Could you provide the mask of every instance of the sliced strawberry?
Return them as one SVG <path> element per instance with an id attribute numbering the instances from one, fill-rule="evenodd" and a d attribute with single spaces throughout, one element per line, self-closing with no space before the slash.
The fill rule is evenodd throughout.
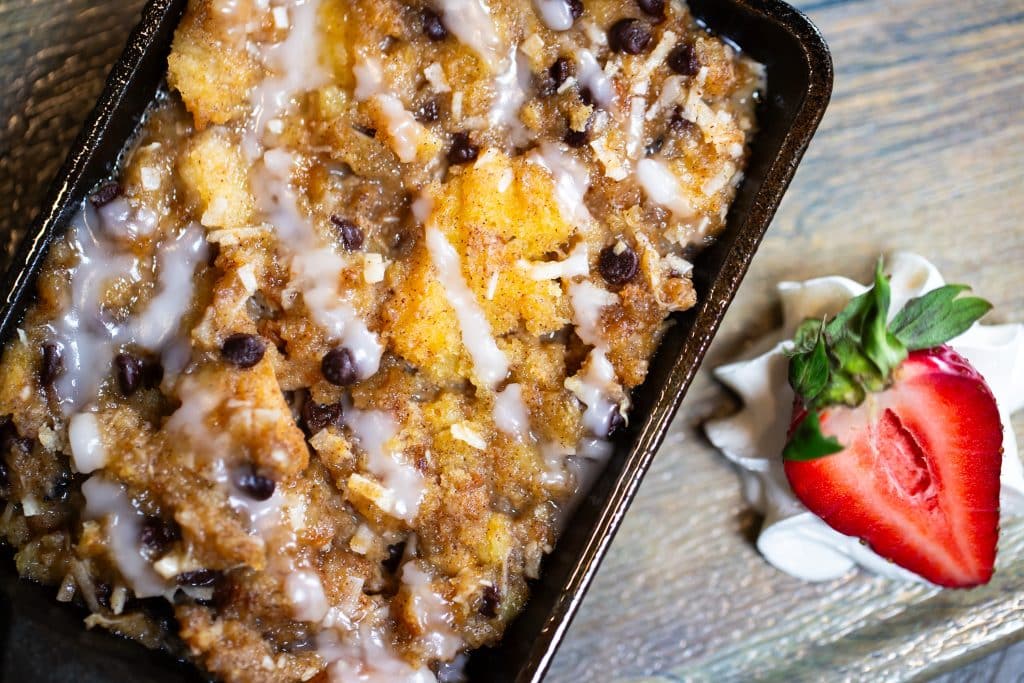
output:
<path id="1" fill-rule="evenodd" d="M 798 499 L 838 532 L 863 539 L 876 553 L 941 586 L 966 587 L 986 583 L 992 576 L 998 532 L 1002 427 L 994 397 L 982 378 L 965 359 L 947 346 L 940 347 L 912 352 L 893 370 L 889 388 L 868 394 L 858 406 L 830 405 L 809 413 L 799 404 L 794 413 L 794 434 L 809 415 L 817 415 L 822 438 L 834 438 L 843 447 L 839 452 L 811 459 L 786 459 L 785 473 Z"/>

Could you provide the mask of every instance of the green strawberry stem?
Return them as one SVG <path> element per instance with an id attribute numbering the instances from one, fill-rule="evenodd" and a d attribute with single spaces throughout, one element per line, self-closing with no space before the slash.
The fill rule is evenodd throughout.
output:
<path id="1" fill-rule="evenodd" d="M 889 278 L 884 274 L 881 258 L 877 265 L 873 287 L 850 301 L 846 307 L 831 320 L 807 319 L 797 328 L 792 347 L 786 352 L 790 359 L 789 383 L 809 413 L 792 434 L 782 456 L 789 460 L 806 460 L 825 456 L 844 450 L 836 439 L 821 434 L 817 411 L 830 406 L 841 405 L 855 407 L 861 404 L 869 393 L 883 391 L 891 385 L 894 372 L 912 351 L 937 347 L 961 334 L 993 307 L 980 297 L 958 296 L 971 288 L 964 285 L 947 285 L 910 300 L 891 322 L 887 322 L 891 298 Z"/>

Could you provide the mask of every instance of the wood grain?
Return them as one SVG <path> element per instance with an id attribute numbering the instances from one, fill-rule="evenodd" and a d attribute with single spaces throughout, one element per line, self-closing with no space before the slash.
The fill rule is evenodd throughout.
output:
<path id="1" fill-rule="evenodd" d="M 751 340 L 778 322 L 773 282 L 837 272 L 865 278 L 879 252 L 906 247 L 930 257 L 950 279 L 967 281 L 997 305 L 992 321 L 1023 320 L 1024 198 L 1024 6 L 1020 0 L 809 0 L 797 3 L 819 24 L 833 49 L 837 73 L 834 102 L 707 360 L 708 368 L 738 356 Z M 698 433 L 705 417 L 730 409 L 728 396 L 701 372 L 550 672 L 549 681 L 792 680 L 920 680 L 1024 635 L 1024 524 L 1005 530 L 998 579 L 988 588 L 968 593 L 945 593 L 894 584 L 855 574 L 824 585 L 803 584 L 775 572 L 760 559 L 750 542 L 759 522 L 742 503 L 735 475 Z M 134 21 L 142 0 L 0 0 L 0 197 L 0 244 L 7 244 L 27 224 Z M 1021 681 L 1024 645 L 968 666 L 946 681 Z"/>

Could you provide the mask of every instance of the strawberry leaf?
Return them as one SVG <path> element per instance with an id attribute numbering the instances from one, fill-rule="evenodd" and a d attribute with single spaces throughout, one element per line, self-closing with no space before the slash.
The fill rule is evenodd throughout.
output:
<path id="1" fill-rule="evenodd" d="M 900 365 L 908 354 L 906 347 L 889 331 L 887 324 L 890 295 L 889 279 L 883 273 L 883 263 L 881 258 L 876 266 L 875 281 L 872 290 L 872 302 L 865 313 L 862 331 L 862 341 L 864 353 L 876 366 L 884 378 L 888 378 L 894 369 Z"/>
<path id="2" fill-rule="evenodd" d="M 787 460 L 802 461 L 812 460 L 834 454 L 842 451 L 844 447 L 833 437 L 827 437 L 822 434 L 818 415 L 815 410 L 810 410 L 794 431 L 783 451 L 783 458 Z"/>
<path id="3" fill-rule="evenodd" d="M 936 347 L 963 333 L 993 307 L 989 302 L 978 297 L 958 297 L 961 293 L 970 289 L 967 285 L 946 285 L 909 301 L 892 322 L 890 327 L 893 333 L 908 350 L 916 350 Z"/>
<path id="4" fill-rule="evenodd" d="M 790 361 L 789 370 L 789 382 L 796 393 L 804 398 L 806 402 L 811 403 L 825 388 L 829 382 L 830 368 L 829 358 L 826 349 L 824 336 L 820 331 L 824 324 L 820 324 L 819 331 L 815 344 L 812 349 L 793 355 Z"/>

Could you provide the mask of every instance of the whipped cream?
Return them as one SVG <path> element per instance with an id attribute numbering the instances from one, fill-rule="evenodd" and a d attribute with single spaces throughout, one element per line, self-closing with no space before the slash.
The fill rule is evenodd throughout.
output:
<path id="1" fill-rule="evenodd" d="M 704 426 L 709 439 L 738 469 L 746 500 L 765 517 L 757 542 L 758 551 L 776 568 L 806 581 L 825 581 L 840 577 L 857 566 L 887 578 L 928 583 L 922 578 L 877 555 L 857 538 L 840 534 L 799 503 L 785 476 L 781 452 L 786 441 L 794 395 L 787 378 L 788 360 L 783 353 L 801 320 L 836 314 L 853 298 L 869 288 L 844 277 L 832 276 L 797 282 L 782 282 L 777 287 L 782 303 L 784 321 L 782 329 L 759 343 L 753 357 L 715 369 L 714 376 L 740 396 L 745 406 L 731 417 L 711 421 Z M 1024 515 L 1024 473 L 1009 415 L 1024 407 L 1024 324 L 987 325 L 976 324 L 948 344 L 967 359 L 986 380 L 997 401 L 1004 432 L 1000 501 L 1002 517 Z M 891 318 L 911 299 L 946 284 L 935 266 L 919 255 L 897 252 L 886 259 L 892 289 Z"/>

